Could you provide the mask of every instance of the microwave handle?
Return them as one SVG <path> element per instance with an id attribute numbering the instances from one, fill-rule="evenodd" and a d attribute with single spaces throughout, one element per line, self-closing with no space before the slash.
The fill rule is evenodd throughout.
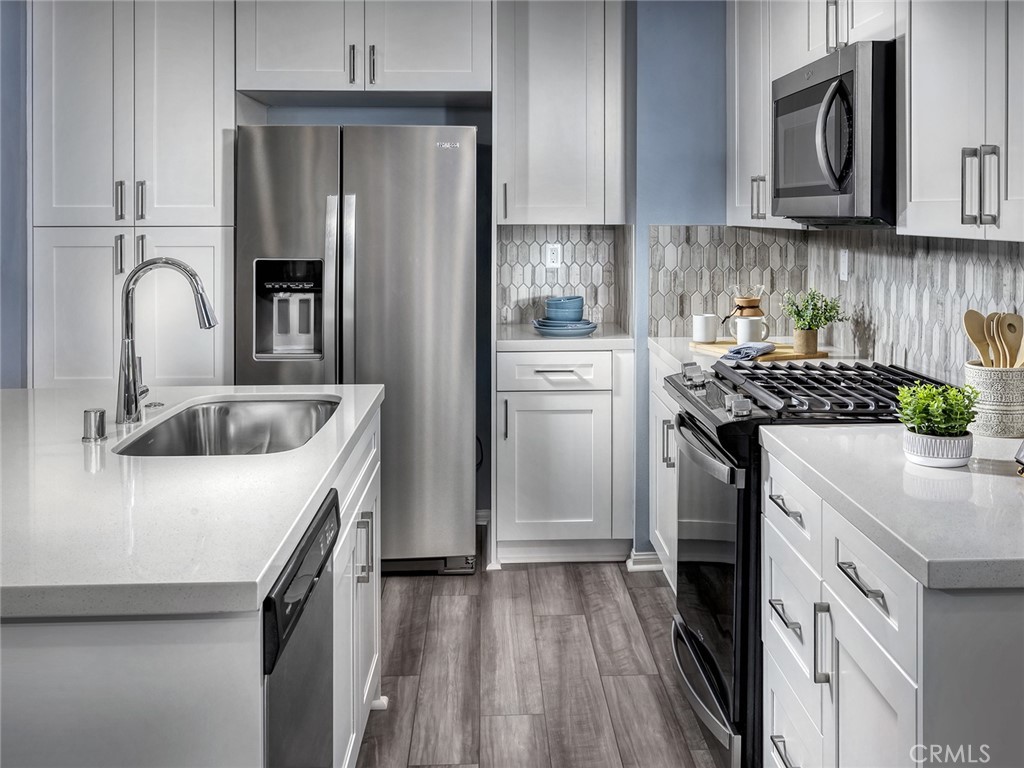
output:
<path id="1" fill-rule="evenodd" d="M 829 158 L 826 143 L 827 118 L 837 97 L 839 89 L 842 84 L 842 79 L 836 79 L 829 87 L 821 104 L 818 112 L 815 130 L 815 145 L 818 164 L 830 188 L 834 191 L 840 191 L 840 184 Z"/>

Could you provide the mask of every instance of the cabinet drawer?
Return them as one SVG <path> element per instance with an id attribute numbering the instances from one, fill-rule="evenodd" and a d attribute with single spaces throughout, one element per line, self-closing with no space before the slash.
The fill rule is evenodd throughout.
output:
<path id="1" fill-rule="evenodd" d="M 916 580 L 826 502 L 823 506 L 823 580 L 843 602 L 852 614 L 897 663 L 912 680 L 917 681 L 917 617 L 920 585 Z"/>
<path id="2" fill-rule="evenodd" d="M 816 573 L 821 574 L 821 498 L 776 459 L 768 455 L 765 465 L 767 469 L 762 506 L 765 515 Z"/>
<path id="3" fill-rule="evenodd" d="M 610 390 L 612 386 L 612 371 L 611 352 L 554 352 L 498 353 L 497 358 L 497 390 L 502 391 L 524 391 L 537 390 L 560 391 L 587 390 Z"/>
<path id="4" fill-rule="evenodd" d="M 763 645 L 772 655 L 802 703 L 815 728 L 821 729 L 822 705 L 822 686 L 814 682 L 815 603 L 820 598 L 820 579 L 801 558 L 769 520 L 762 518 L 763 523 L 761 608 Z"/>
<path id="5" fill-rule="evenodd" d="M 771 653 L 765 652 L 763 670 L 763 732 L 762 763 L 765 768 L 817 768 L 823 764 L 823 740 L 820 732 L 804 710 L 797 695 L 787 683 L 787 679 Z"/>

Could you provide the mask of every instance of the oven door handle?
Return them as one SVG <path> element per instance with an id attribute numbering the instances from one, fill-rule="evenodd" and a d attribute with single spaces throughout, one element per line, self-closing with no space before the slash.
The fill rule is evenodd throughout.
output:
<path id="1" fill-rule="evenodd" d="M 834 191 L 840 191 L 839 180 L 831 164 L 826 143 L 827 119 L 839 93 L 842 83 L 842 79 L 835 79 L 827 90 L 818 112 L 815 131 L 815 146 L 818 164 L 830 188 Z"/>
<path id="2" fill-rule="evenodd" d="M 681 414 L 677 414 L 675 420 L 676 442 L 679 453 L 712 477 L 722 483 L 742 489 L 745 483 L 745 470 L 733 466 L 722 461 L 711 453 L 701 442 L 693 431 L 684 424 Z"/>

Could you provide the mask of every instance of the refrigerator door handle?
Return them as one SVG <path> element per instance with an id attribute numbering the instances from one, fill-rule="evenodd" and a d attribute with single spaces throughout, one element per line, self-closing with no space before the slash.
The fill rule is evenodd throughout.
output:
<path id="1" fill-rule="evenodd" d="M 355 384 L 355 253 L 356 243 L 355 220 L 356 194 L 345 194 L 343 203 L 342 248 L 341 299 L 340 305 L 341 319 L 341 374 L 338 379 L 344 384 Z"/>
<path id="2" fill-rule="evenodd" d="M 337 349 L 335 304 L 336 288 L 335 268 L 338 256 L 338 230 L 339 202 L 338 195 L 326 195 L 324 268 L 325 282 L 323 297 L 323 340 L 325 372 L 325 382 L 338 380 L 331 375 L 337 371 Z"/>

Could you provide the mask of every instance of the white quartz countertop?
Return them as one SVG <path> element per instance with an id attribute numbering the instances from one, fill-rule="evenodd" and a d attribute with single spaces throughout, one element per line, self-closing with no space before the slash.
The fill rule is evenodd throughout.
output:
<path id="1" fill-rule="evenodd" d="M 690 348 L 691 338 L 687 337 L 649 337 L 648 342 L 649 351 L 665 364 L 671 366 L 676 372 L 680 371 L 684 362 L 697 362 L 704 368 L 709 368 L 720 358 Z M 870 362 L 854 356 L 838 354 L 834 347 L 822 346 L 819 348 L 830 353 L 830 357 L 822 359 L 810 359 L 806 361 L 796 360 L 791 362 L 807 362 L 813 364 L 825 362 Z M 771 337 L 769 341 L 792 344 L 792 337 Z"/>
<path id="2" fill-rule="evenodd" d="M 129 428 L 114 425 L 114 388 L 0 390 L 0 554 L 0 618 L 194 614 L 257 611 L 343 464 L 384 399 L 383 385 L 344 386 L 154 387 L 148 401 L 166 403 L 164 409 L 143 411 L 143 424 Z M 341 398 L 337 411 L 305 445 L 291 451 L 262 455 L 195 457 L 128 457 L 111 452 L 126 437 L 196 400 L 321 396 Z M 106 407 L 108 440 L 95 446 L 81 443 L 83 408 Z"/>
<path id="3" fill-rule="evenodd" d="M 1024 478 L 1017 476 L 1014 456 L 1020 445 L 1020 440 L 975 437 L 974 456 L 967 467 L 960 469 L 930 469 L 907 463 L 902 450 L 903 425 L 838 426 L 807 426 L 786 424 L 761 428 L 759 437 L 764 447 L 922 584 L 937 589 L 978 588 L 1024 588 Z"/>
<path id="4" fill-rule="evenodd" d="M 500 352 L 565 351 L 585 351 L 630 350 L 634 349 L 634 338 L 619 326 L 613 323 L 603 323 L 598 325 L 597 330 L 590 337 L 561 339 L 541 337 L 531 324 L 499 324 L 497 328 L 496 351 Z"/>

